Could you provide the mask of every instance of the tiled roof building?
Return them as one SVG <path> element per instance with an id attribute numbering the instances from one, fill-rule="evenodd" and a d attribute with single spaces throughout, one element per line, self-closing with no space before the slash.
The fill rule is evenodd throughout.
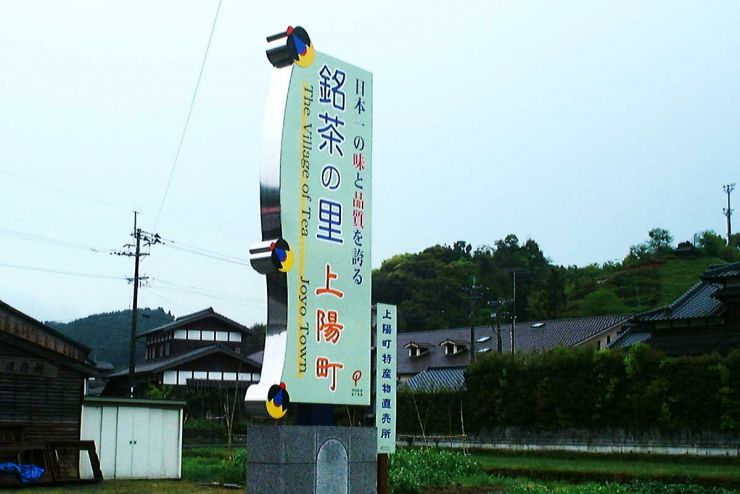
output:
<path id="1" fill-rule="evenodd" d="M 733 348 L 740 348 L 740 261 L 729 264 L 712 266 L 704 274 L 699 282 L 693 286 L 668 306 L 640 314 L 634 318 L 630 327 L 612 346 L 616 348 L 626 348 L 638 342 L 647 342 L 651 347 L 673 354 L 696 354 L 716 351 L 723 352 Z"/>
<path id="2" fill-rule="evenodd" d="M 231 385 L 244 387 L 259 380 L 262 362 L 248 356 L 261 346 L 261 340 L 254 331 L 208 308 L 179 318 L 172 322 L 139 334 L 138 338 L 145 339 L 147 348 L 145 360 L 136 364 L 134 376 L 137 385 L 147 383 L 181 386 L 210 386 Z M 128 367 L 107 375 L 109 379 L 105 394 L 118 394 L 128 386 Z"/>
<path id="3" fill-rule="evenodd" d="M 398 376 L 401 381 L 407 381 L 410 389 L 426 389 L 449 388 L 456 383 L 461 386 L 464 368 L 471 362 L 471 329 L 467 327 L 439 330 L 400 333 L 398 337 Z M 521 322 L 517 322 L 514 332 L 514 352 L 546 351 L 558 347 L 589 346 L 595 348 L 604 348 L 613 341 L 631 318 L 629 314 Z M 477 355 L 498 351 L 497 329 L 490 326 L 475 327 L 474 349 Z M 511 352 L 511 325 L 502 325 L 500 335 L 503 352 Z"/>

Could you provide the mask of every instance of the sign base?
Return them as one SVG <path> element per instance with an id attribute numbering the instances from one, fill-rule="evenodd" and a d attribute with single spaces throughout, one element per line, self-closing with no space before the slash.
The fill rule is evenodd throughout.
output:
<path id="1" fill-rule="evenodd" d="M 370 427 L 301 426 L 265 425 L 250 425 L 247 435 L 247 466 L 246 493 L 251 494 L 272 494 L 279 493 L 310 494 L 377 494 L 377 461 L 376 428 Z"/>

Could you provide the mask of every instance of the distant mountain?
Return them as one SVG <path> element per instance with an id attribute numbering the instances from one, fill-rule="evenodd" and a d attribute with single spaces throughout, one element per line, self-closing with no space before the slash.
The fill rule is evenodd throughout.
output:
<path id="1" fill-rule="evenodd" d="M 92 349 L 90 357 L 97 362 L 109 362 L 116 369 L 128 366 L 129 358 L 131 323 L 132 314 L 131 309 L 113 312 L 92 315 L 67 323 L 47 321 L 46 324 Z M 156 309 L 143 308 L 138 310 L 137 332 L 141 333 L 145 331 L 174 321 L 173 315 L 160 307 Z M 144 341 L 137 340 L 137 362 L 143 362 L 145 349 Z"/>

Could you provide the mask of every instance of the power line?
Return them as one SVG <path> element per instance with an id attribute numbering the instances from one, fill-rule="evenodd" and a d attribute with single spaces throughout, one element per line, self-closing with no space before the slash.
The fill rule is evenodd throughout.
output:
<path id="1" fill-rule="evenodd" d="M 250 266 L 250 264 L 238 257 L 225 254 L 199 247 L 179 242 L 166 238 L 162 238 L 163 244 L 164 245 L 171 248 L 192 254 L 234 264 L 245 266 Z"/>
<path id="2" fill-rule="evenodd" d="M 153 287 L 147 286 L 147 290 L 145 292 L 158 298 L 164 301 L 169 304 L 184 308 L 185 306 L 168 298 L 167 298 L 156 292 L 157 291 L 151 288 Z"/>
<path id="3" fill-rule="evenodd" d="M 129 279 L 125 277 L 103 275 L 88 273 L 67 271 L 36 267 L 4 263 L 0 262 L 0 266 L 15 269 L 27 270 L 41 272 L 74 276 L 104 279 L 127 280 Z"/>
<path id="4" fill-rule="evenodd" d="M 260 300 L 262 299 L 253 298 L 249 299 L 241 295 L 228 292 L 194 286 L 181 285 L 164 280 L 160 278 L 151 278 L 156 282 L 164 284 L 168 286 L 159 288 L 173 288 L 206 294 L 210 296 L 219 297 L 225 299 L 229 299 L 244 302 L 248 300 Z"/>
<path id="5" fill-rule="evenodd" d="M 232 304 L 253 308 L 262 308 L 265 306 L 251 303 L 247 303 L 237 300 L 213 295 L 203 292 L 181 288 L 172 287 L 166 286 L 161 286 L 157 289 L 199 296 L 217 300 Z"/>
<path id="6" fill-rule="evenodd" d="M 51 189 L 83 200 L 100 204 L 113 208 L 121 210 L 130 211 L 131 207 L 127 207 L 104 200 L 88 196 L 41 181 L 25 177 L 5 171 L 0 171 L 0 174 L 13 178 L 17 180 L 43 186 Z"/>
<path id="7" fill-rule="evenodd" d="M 237 238 L 244 238 L 245 234 L 242 232 L 237 232 L 214 227 L 212 226 L 206 226 L 166 216 L 162 216 L 159 220 L 166 222 L 175 223 L 194 229 L 210 231 L 226 235 Z"/>
<path id="8" fill-rule="evenodd" d="M 98 253 L 112 253 L 116 250 L 106 248 L 90 246 L 80 243 L 63 240 L 45 236 L 17 231 L 4 228 L 0 228 L 0 236 L 4 236 L 29 241 L 51 245 L 58 245 L 66 248 L 90 251 Z"/>
<path id="9" fill-rule="evenodd" d="M 183 129 L 180 138 L 176 153 L 173 161 L 163 197 L 152 229 L 156 230 L 159 220 L 162 211 L 171 185 L 172 180 L 182 147 L 192 113 L 195 101 L 201 81 L 216 25 L 222 2 L 222 0 L 219 0 L 205 51 L 189 108 Z"/>
<path id="10" fill-rule="evenodd" d="M 50 245 L 59 246 L 66 248 L 115 255 L 126 255 L 120 251 L 115 249 L 92 246 L 80 243 L 34 234 L 12 230 L 4 228 L 0 228 L 0 236 L 8 237 Z M 248 263 L 237 257 L 169 239 L 162 238 L 155 234 L 147 234 L 147 232 L 142 232 L 142 234 L 151 236 L 151 242 L 159 243 L 180 251 L 224 262 L 245 266 L 250 266 Z M 146 253 L 141 253 L 142 257 L 149 255 Z M 151 244 L 145 242 L 145 248 Z M 145 259 L 141 259 L 142 264 Z"/>
<path id="11" fill-rule="evenodd" d="M 103 200 L 89 196 L 35 179 L 26 177 L 0 170 L 0 174 L 10 177 L 23 182 L 26 182 L 40 186 L 90 202 L 100 204 L 123 211 L 130 212 L 132 208 L 130 207 Z M 159 221 L 181 224 L 190 228 L 215 232 L 235 237 L 243 237 L 243 233 L 198 224 L 172 217 L 166 216 L 160 216 Z"/>

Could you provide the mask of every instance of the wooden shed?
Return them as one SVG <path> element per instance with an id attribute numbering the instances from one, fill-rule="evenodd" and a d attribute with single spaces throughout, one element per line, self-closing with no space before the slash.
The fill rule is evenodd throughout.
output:
<path id="1" fill-rule="evenodd" d="M 1 301 L 0 302 L 0 462 L 42 466 L 46 470 L 38 483 L 79 480 L 79 449 L 87 449 L 91 444 L 80 442 L 81 414 L 86 378 L 98 374 L 88 356 L 90 349 Z M 16 475 L 4 473 L 0 475 L 0 486 L 19 482 Z M 98 461 L 95 456 L 90 463 Z"/>

